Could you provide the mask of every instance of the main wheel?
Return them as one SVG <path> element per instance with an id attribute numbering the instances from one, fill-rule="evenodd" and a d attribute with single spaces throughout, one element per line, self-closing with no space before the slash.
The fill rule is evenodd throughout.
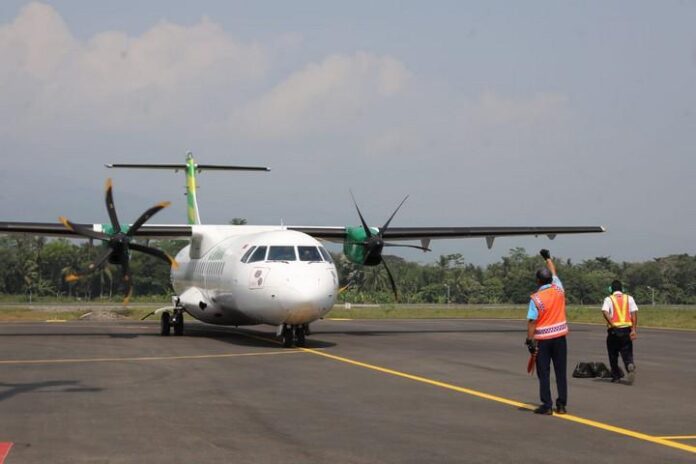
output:
<path id="1" fill-rule="evenodd" d="M 160 334 L 163 336 L 169 336 L 170 334 L 171 322 L 171 317 L 169 313 L 167 312 L 163 312 L 161 318 L 161 330 Z"/>
<path id="2" fill-rule="evenodd" d="M 292 347 L 294 340 L 294 331 L 291 327 L 287 326 L 283 328 L 281 335 L 281 340 L 283 347 L 288 348 Z"/>
<path id="3" fill-rule="evenodd" d="M 182 336 L 184 332 L 184 317 L 183 312 L 178 312 L 175 316 L 173 323 L 174 333 L 174 335 L 178 336 Z"/>
<path id="4" fill-rule="evenodd" d="M 297 347 L 304 347 L 306 343 L 306 334 L 304 326 L 300 326 L 296 328 L 295 335 L 295 343 Z"/>

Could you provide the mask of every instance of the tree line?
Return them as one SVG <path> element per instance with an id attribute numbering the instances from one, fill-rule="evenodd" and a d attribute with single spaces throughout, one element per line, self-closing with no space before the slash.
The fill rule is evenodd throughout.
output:
<path id="1" fill-rule="evenodd" d="M 484 266 L 467 263 L 461 254 L 442 255 L 432 264 L 419 264 L 394 256 L 385 256 L 397 282 L 400 303 L 500 304 L 522 304 L 528 302 L 530 294 L 535 291 L 534 272 L 544 264 L 537 254 L 530 255 L 522 248 L 513 248 L 500 261 Z M 0 237 L 0 293 L 28 299 L 38 297 L 59 297 L 89 299 L 122 299 L 120 267 L 107 266 L 85 279 L 72 283 L 65 282 L 64 275 L 85 269 L 91 261 L 102 253 L 102 247 L 68 240 L 26 236 Z M 620 279 L 639 304 L 696 304 L 696 256 L 682 254 L 663 257 L 643 262 L 617 262 L 608 257 L 598 257 L 577 263 L 569 259 L 555 259 L 558 272 L 565 286 L 568 303 L 593 306 L 601 303 L 612 280 Z M 395 301 L 388 278 L 383 266 L 365 267 L 351 263 L 341 254 L 333 254 L 342 286 L 349 288 L 340 294 L 339 300 L 360 303 L 387 303 Z M 134 276 L 134 292 L 136 296 L 166 297 L 172 293 L 168 265 L 143 253 L 132 253 L 130 266 Z M 162 240 L 150 243 L 173 256 L 185 245 L 186 241 Z"/>

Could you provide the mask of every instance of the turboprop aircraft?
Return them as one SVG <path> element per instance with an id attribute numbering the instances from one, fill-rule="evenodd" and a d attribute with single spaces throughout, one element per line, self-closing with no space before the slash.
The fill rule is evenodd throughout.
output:
<path id="1" fill-rule="evenodd" d="M 342 242 L 344 255 L 353 263 L 369 266 L 384 265 L 395 295 L 398 291 L 393 276 L 382 255 L 384 247 L 409 247 L 428 251 L 431 239 L 483 237 L 490 249 L 496 236 L 545 235 L 552 239 L 559 234 L 600 233 L 606 229 L 598 226 L 554 227 L 390 227 L 390 223 L 406 199 L 402 201 L 382 227 L 369 227 L 353 197 L 360 222 L 359 226 L 211 225 L 201 224 L 196 195 L 196 173 L 209 170 L 268 171 L 265 167 L 206 165 L 197 163 L 189 152 L 185 164 L 108 164 L 108 168 L 183 170 L 186 177 L 188 225 L 150 225 L 145 222 L 169 204 L 164 201 L 147 210 L 131 225 L 121 225 L 114 204 L 111 179 L 107 180 L 105 198 L 110 224 L 76 224 L 61 216 L 58 223 L 0 222 L 0 233 L 45 235 L 98 240 L 107 244 L 107 250 L 82 272 L 66 275 L 66 281 L 76 281 L 109 263 L 121 266 L 126 290 L 125 305 L 132 293 L 132 277 L 129 265 L 131 251 L 143 252 L 165 261 L 171 266 L 171 282 L 176 295 L 172 299 L 172 306 L 159 309 L 161 335 L 182 335 L 184 331 L 184 312 L 205 323 L 235 326 L 265 324 L 275 326 L 284 346 L 304 346 L 310 324 L 330 311 L 337 299 L 339 278 L 331 256 L 320 241 Z M 160 250 L 134 241 L 138 239 L 183 239 L 190 241 L 174 258 Z M 400 242 L 419 241 L 417 245 Z"/>

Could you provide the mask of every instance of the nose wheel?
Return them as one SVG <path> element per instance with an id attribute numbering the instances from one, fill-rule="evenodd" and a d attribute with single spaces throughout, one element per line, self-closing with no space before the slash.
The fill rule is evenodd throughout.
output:
<path id="1" fill-rule="evenodd" d="M 284 347 L 289 348 L 293 346 L 300 347 L 304 347 L 306 344 L 306 337 L 309 333 L 309 324 L 304 324 L 302 325 L 283 325 L 280 335 L 280 340 L 283 346 Z"/>
<path id="2" fill-rule="evenodd" d="M 183 335 L 184 331 L 184 311 L 180 308 L 175 308 L 171 314 L 166 311 L 162 313 L 160 323 L 160 334 L 163 336 L 169 336 L 173 327 L 174 335 L 179 336 Z"/>

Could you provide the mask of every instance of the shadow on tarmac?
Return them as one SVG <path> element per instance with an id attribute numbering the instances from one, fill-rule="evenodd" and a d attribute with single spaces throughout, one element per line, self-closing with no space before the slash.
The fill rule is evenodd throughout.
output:
<path id="1" fill-rule="evenodd" d="M 74 393 L 97 392 L 102 391 L 102 388 L 85 387 L 81 386 L 79 381 L 71 380 L 57 380 L 53 381 L 47 381 L 31 383 L 18 383 L 14 384 L 6 383 L 0 383 L 0 389 L 5 388 L 9 389 L 0 392 L 0 402 L 21 394 L 36 392 L 43 393 Z"/>

